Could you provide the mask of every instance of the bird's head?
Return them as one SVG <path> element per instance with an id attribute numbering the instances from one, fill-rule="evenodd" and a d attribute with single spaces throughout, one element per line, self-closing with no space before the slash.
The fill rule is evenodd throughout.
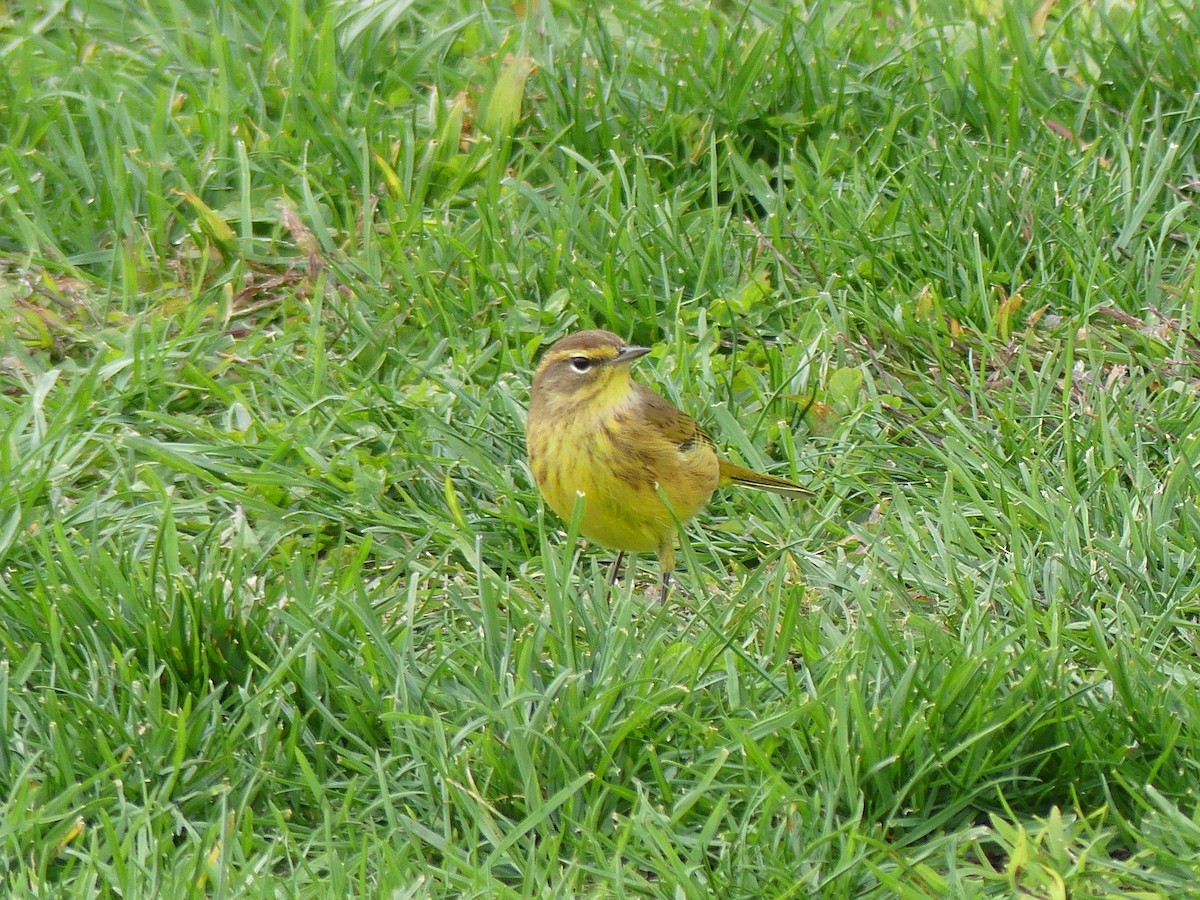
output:
<path id="1" fill-rule="evenodd" d="M 590 330 L 571 334 L 559 340 L 544 353 L 532 384 L 532 401 L 557 405 L 591 401 L 602 397 L 619 400 L 630 390 L 631 378 L 628 365 L 649 352 L 648 348 L 631 345 L 614 333 L 602 330 Z"/>

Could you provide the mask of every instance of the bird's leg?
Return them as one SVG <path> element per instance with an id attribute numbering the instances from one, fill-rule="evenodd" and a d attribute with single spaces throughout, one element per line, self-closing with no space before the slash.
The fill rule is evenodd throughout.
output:
<path id="1" fill-rule="evenodd" d="M 661 589 L 660 602 L 665 604 L 668 594 L 671 577 L 675 566 L 675 551 L 672 534 L 672 540 L 664 541 L 658 549 L 658 557 L 661 574 Z"/>
<path id="2" fill-rule="evenodd" d="M 623 550 L 618 552 L 610 570 L 608 582 L 610 586 L 616 584 L 619 574 L 619 570 L 625 554 Z"/>

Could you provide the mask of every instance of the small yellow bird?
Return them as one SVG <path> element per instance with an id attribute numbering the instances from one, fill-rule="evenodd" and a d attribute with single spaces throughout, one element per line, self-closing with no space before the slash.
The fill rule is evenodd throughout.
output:
<path id="1" fill-rule="evenodd" d="M 589 539 L 624 552 L 656 552 L 662 573 L 662 600 L 666 598 L 670 577 L 675 565 L 676 521 L 685 522 L 695 516 L 718 486 L 739 484 L 792 497 L 812 496 L 810 491 L 788 480 L 755 472 L 719 458 L 709 435 L 691 418 L 658 394 L 632 378 L 629 365 L 650 349 L 631 345 L 612 332 L 591 329 L 566 336 L 546 350 L 533 380 L 526 430 L 528 458 L 535 481 L 547 504 L 563 519 L 571 521 L 578 494 L 584 497 L 580 533 Z M 656 485 L 670 505 L 665 505 Z"/>

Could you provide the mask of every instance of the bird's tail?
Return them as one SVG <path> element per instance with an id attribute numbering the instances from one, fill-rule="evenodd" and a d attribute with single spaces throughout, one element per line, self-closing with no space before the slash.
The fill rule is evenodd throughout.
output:
<path id="1" fill-rule="evenodd" d="M 767 491 L 791 498 L 809 498 L 814 496 L 813 492 L 787 479 L 756 472 L 721 459 L 719 463 L 719 486 L 734 484 Z"/>

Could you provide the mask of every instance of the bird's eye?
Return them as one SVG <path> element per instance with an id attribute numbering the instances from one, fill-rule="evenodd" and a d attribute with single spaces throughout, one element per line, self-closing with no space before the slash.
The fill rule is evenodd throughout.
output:
<path id="1" fill-rule="evenodd" d="M 592 364 L 592 360 L 584 356 L 574 356 L 569 359 L 569 364 L 574 371 L 581 373 L 588 371 Z"/>

